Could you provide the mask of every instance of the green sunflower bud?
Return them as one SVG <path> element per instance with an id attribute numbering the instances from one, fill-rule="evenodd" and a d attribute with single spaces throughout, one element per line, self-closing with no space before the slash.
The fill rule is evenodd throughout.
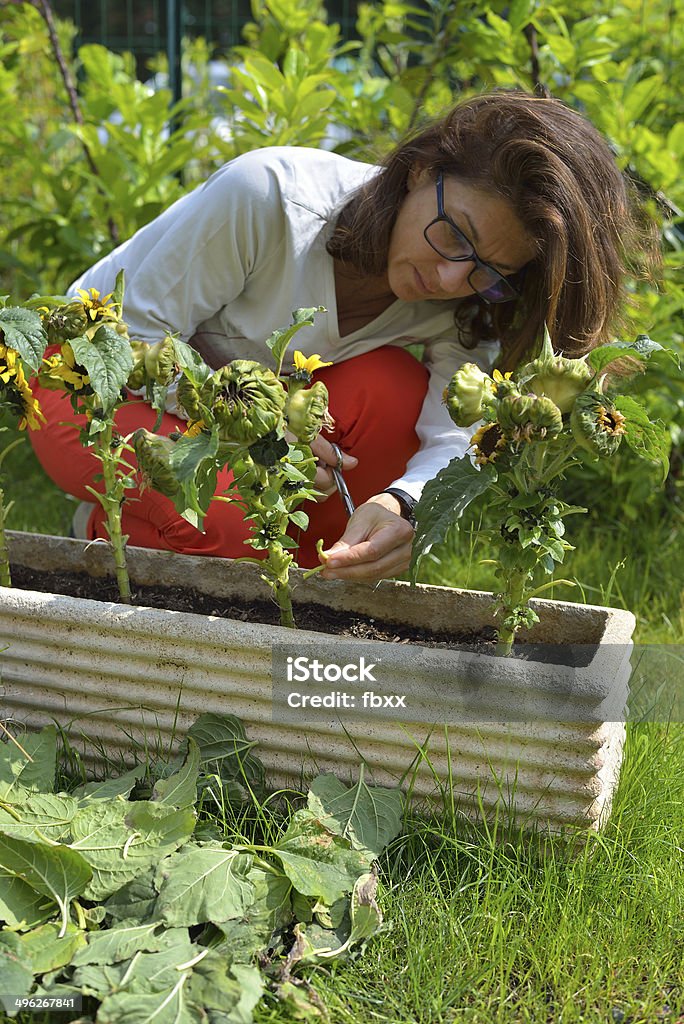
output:
<path id="1" fill-rule="evenodd" d="M 500 400 L 497 407 L 497 415 L 498 421 L 505 436 L 515 441 L 525 441 L 542 440 L 557 435 L 562 429 L 562 415 L 555 403 L 545 396 L 530 395 L 509 395 Z"/>
<path id="2" fill-rule="evenodd" d="M 77 337 L 84 335 L 88 326 L 88 318 L 81 302 L 72 302 L 52 309 L 43 315 L 43 325 L 46 331 L 49 343 L 53 344 L 65 342 Z"/>
<path id="3" fill-rule="evenodd" d="M 282 385 L 273 372 L 257 362 L 246 360 L 235 360 L 214 374 L 205 385 L 214 395 L 212 414 L 219 427 L 220 440 L 250 444 L 283 426 L 283 414 L 286 398 Z"/>
<path id="4" fill-rule="evenodd" d="M 150 380 L 162 386 L 169 386 L 176 376 L 177 368 L 173 339 L 168 336 L 161 341 L 147 347 L 144 359 L 145 371 Z"/>
<path id="5" fill-rule="evenodd" d="M 454 374 L 444 393 L 444 400 L 451 418 L 458 426 L 467 427 L 481 419 L 485 411 L 493 402 L 495 395 L 495 385 L 492 379 L 473 363 L 466 363 Z"/>
<path id="6" fill-rule="evenodd" d="M 293 433 L 299 442 L 309 444 L 315 440 L 323 426 L 332 426 L 332 421 L 328 411 L 328 392 L 324 382 L 318 381 L 307 389 L 296 389 L 288 393 L 287 401 L 285 407 L 285 414 L 289 430 Z"/>
<path id="7" fill-rule="evenodd" d="M 179 489 L 179 485 L 174 474 L 169 465 L 169 457 L 175 447 L 175 443 L 167 437 L 161 437 L 150 432 L 144 428 L 140 428 L 132 435 L 132 442 L 143 479 L 148 486 L 170 498 L 174 498 Z"/>
<path id="8" fill-rule="evenodd" d="M 610 457 L 617 451 L 625 431 L 625 417 L 605 395 L 601 394 L 600 387 L 577 396 L 570 418 L 570 423 L 574 439 L 589 454 L 600 457 Z"/>
<path id="9" fill-rule="evenodd" d="M 134 340 L 130 342 L 134 363 L 133 369 L 129 375 L 127 383 L 127 387 L 132 390 L 138 390 L 144 386 L 146 382 L 145 359 L 145 354 L 148 346 L 140 341 Z"/>
<path id="10" fill-rule="evenodd" d="M 197 421 L 204 418 L 203 396 L 198 388 L 183 374 L 179 380 L 176 394 L 178 403 L 184 410 L 192 421 Z"/>
<path id="11" fill-rule="evenodd" d="M 234 484 L 240 493 L 244 495 L 247 491 L 262 490 L 268 483 L 268 474 L 264 467 L 257 465 L 247 454 L 245 457 L 235 461 L 232 466 Z"/>
<path id="12" fill-rule="evenodd" d="M 584 392 L 593 375 L 591 370 L 583 359 L 570 359 L 554 354 L 548 330 L 545 325 L 542 350 L 536 359 L 526 364 L 517 372 L 516 376 L 526 392 L 530 391 L 540 396 L 545 396 L 552 400 L 560 410 L 562 414 L 570 412 L 578 395 Z"/>

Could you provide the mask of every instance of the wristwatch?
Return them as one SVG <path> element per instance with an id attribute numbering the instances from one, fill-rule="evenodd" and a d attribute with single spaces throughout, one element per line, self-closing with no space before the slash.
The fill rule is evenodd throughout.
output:
<path id="1" fill-rule="evenodd" d="M 415 530 L 416 526 L 416 522 L 414 514 L 414 509 L 417 504 L 417 500 L 403 490 L 398 488 L 387 488 L 381 493 L 386 493 L 395 497 L 399 503 L 400 507 L 400 514 Z"/>

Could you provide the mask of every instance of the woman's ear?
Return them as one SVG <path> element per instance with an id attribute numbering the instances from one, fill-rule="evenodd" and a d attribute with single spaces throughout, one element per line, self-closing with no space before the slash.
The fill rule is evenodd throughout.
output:
<path id="1" fill-rule="evenodd" d="M 410 169 L 407 180 L 407 190 L 410 191 L 433 180 L 432 174 L 429 168 L 423 164 L 416 163 Z"/>

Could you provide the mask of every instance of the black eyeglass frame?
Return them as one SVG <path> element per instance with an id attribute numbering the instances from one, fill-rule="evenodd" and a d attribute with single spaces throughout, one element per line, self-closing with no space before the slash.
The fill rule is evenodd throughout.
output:
<path id="1" fill-rule="evenodd" d="M 470 286 L 478 296 L 488 303 L 497 303 L 513 301 L 521 296 L 521 292 L 511 284 L 509 279 L 479 257 L 471 241 L 452 220 L 446 212 L 444 206 L 443 179 L 443 173 L 440 172 L 436 179 L 437 207 L 438 215 L 425 228 L 423 233 L 426 240 L 433 250 L 437 252 L 441 257 L 453 262 L 461 262 L 472 261 L 475 265 L 467 279 Z M 439 249 L 431 240 L 429 236 L 429 230 L 435 223 L 446 222 L 456 236 L 464 242 L 471 250 L 470 254 L 458 257 L 450 256 Z M 510 293 L 500 298 L 492 298 L 485 293 L 491 289 L 479 290 L 470 279 L 480 268 L 484 268 L 495 278 L 490 288 L 503 287 Z"/>

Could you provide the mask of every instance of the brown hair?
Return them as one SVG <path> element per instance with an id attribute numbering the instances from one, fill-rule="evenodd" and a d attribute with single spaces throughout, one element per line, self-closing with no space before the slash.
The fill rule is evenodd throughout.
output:
<path id="1" fill-rule="evenodd" d="M 619 322 L 627 274 L 657 266 L 656 225 L 648 225 L 636 200 L 636 191 L 619 170 L 607 142 L 588 121 L 557 99 L 542 98 L 519 91 L 491 92 L 460 103 L 445 116 L 404 141 L 383 161 L 381 172 L 358 191 L 341 212 L 327 252 L 364 273 L 379 275 L 386 269 L 389 240 L 398 211 L 406 195 L 408 174 L 415 167 L 427 170 L 434 178 L 441 172 L 507 199 L 538 248 L 538 254 L 526 268 L 518 302 L 488 305 L 476 295 L 458 304 L 456 322 L 466 329 L 470 347 L 489 337 L 502 340 L 502 364 L 511 369 L 540 341 L 543 325 L 546 321 L 556 350 L 574 358 L 607 340 Z"/>

